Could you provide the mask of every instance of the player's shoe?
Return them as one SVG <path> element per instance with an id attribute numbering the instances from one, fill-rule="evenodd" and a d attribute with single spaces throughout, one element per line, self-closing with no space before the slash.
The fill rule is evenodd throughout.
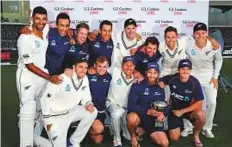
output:
<path id="1" fill-rule="evenodd" d="M 122 147 L 122 145 L 121 141 L 113 141 L 113 146 L 116 147 Z"/>
<path id="2" fill-rule="evenodd" d="M 215 138 L 215 137 L 211 130 L 203 130 L 202 133 L 204 135 L 208 138 Z"/>
<path id="3" fill-rule="evenodd" d="M 181 136 L 184 137 L 188 137 L 188 135 L 193 134 L 193 129 L 191 128 L 192 129 L 186 128 L 181 132 Z"/>

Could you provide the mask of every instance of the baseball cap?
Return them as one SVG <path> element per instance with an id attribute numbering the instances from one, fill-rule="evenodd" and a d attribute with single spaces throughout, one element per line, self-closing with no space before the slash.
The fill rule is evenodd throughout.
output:
<path id="1" fill-rule="evenodd" d="M 185 67 L 190 67 L 188 68 L 192 69 L 192 62 L 188 59 L 183 59 L 179 61 L 178 69 Z"/>
<path id="2" fill-rule="evenodd" d="M 124 28 L 125 28 L 130 25 L 135 25 L 133 26 L 137 27 L 136 21 L 134 19 L 130 18 L 126 20 L 124 24 Z"/>
<path id="3" fill-rule="evenodd" d="M 151 62 L 147 64 L 147 70 L 154 69 L 158 71 L 160 70 L 159 65 L 155 62 Z"/>
<path id="4" fill-rule="evenodd" d="M 135 63 L 135 59 L 133 57 L 129 56 L 125 56 L 123 59 L 122 63 L 127 63 L 125 62 L 132 61 L 134 65 Z"/>
<path id="5" fill-rule="evenodd" d="M 207 31 L 207 25 L 203 23 L 199 23 L 195 24 L 195 25 L 193 29 L 193 32 L 199 31 L 200 30 Z"/>

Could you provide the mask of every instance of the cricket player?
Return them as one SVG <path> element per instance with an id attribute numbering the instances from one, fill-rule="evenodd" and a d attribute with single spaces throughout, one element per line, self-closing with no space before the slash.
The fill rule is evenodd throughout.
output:
<path id="1" fill-rule="evenodd" d="M 169 116 L 168 117 L 169 136 L 170 140 L 174 141 L 178 141 L 180 134 L 181 128 L 183 128 L 183 118 L 186 118 L 193 121 L 195 126 L 194 129 L 193 138 L 193 142 L 195 147 L 202 147 L 203 145 L 199 137 L 202 128 L 203 128 L 205 120 L 205 114 L 202 108 L 204 98 L 202 90 L 200 83 L 195 77 L 190 75 L 191 74 L 192 64 L 190 60 L 186 59 L 182 59 L 179 63 L 178 68 L 178 73 L 173 75 L 165 76 L 161 79 L 159 80 L 162 81 L 170 86 L 171 95 L 170 100 L 170 105 L 171 111 Z"/>
<path id="2" fill-rule="evenodd" d="M 142 81 L 141 83 L 137 83 L 133 84 L 129 95 L 128 102 L 128 107 L 127 124 L 131 137 L 131 146 L 134 147 L 138 147 L 139 145 L 138 141 L 137 140 L 136 131 L 139 126 L 141 126 L 150 136 L 154 142 L 160 146 L 164 147 L 168 147 L 169 143 L 168 138 L 165 132 L 168 129 L 167 128 L 167 121 L 166 124 L 166 129 L 165 131 L 165 124 L 162 126 L 156 125 L 155 118 L 156 120 L 157 117 L 158 121 L 163 122 L 165 118 L 165 114 L 163 112 L 159 112 L 157 111 L 153 108 L 151 108 L 151 103 L 155 101 L 165 101 L 165 98 L 164 89 L 160 88 L 158 84 L 159 70 L 160 72 L 159 65 L 155 62 L 152 62 L 148 63 L 147 68 L 145 74 L 146 80 Z"/>
<path id="3" fill-rule="evenodd" d="M 100 32 L 94 40 L 90 41 L 91 47 L 89 52 L 90 56 L 89 59 L 89 63 L 90 67 L 93 66 L 97 58 L 97 57 L 102 56 L 106 56 L 109 62 L 109 67 L 111 64 L 111 58 L 114 46 L 112 38 L 111 38 L 113 26 L 112 27 L 112 22 L 111 22 L 107 20 L 102 20 L 100 24 L 99 29 Z"/>
<path id="4" fill-rule="evenodd" d="M 145 42 L 142 46 L 144 50 L 145 51 L 139 51 L 139 50 L 136 52 L 134 57 L 136 62 L 136 70 L 142 74 L 143 75 L 145 75 L 145 72 L 147 68 L 147 64 L 151 62 L 159 62 L 161 58 L 161 55 L 159 51 L 158 50 L 159 46 L 159 42 L 157 38 L 155 37 L 148 37 Z"/>
<path id="5" fill-rule="evenodd" d="M 73 70 L 74 72 L 72 78 L 64 74 L 61 75 L 63 79 L 62 84 L 56 85 L 50 82 L 47 86 L 45 91 L 41 99 L 41 104 L 44 121 L 44 125 L 50 139 L 52 143 L 53 147 L 66 147 L 66 140 L 67 140 L 67 146 L 74 147 L 80 147 L 81 142 L 87 133 L 97 115 L 97 111 L 93 104 L 91 100 L 91 93 L 90 93 L 88 77 L 86 75 L 87 70 L 88 66 L 87 60 L 77 59 L 74 63 Z M 70 124 L 79 121 L 80 121 L 75 131 L 68 140 L 67 139 L 67 135 Z"/>
<path id="6" fill-rule="evenodd" d="M 120 68 L 122 63 L 123 57 L 132 55 L 132 52 L 137 49 L 141 44 L 142 46 L 143 40 L 140 38 L 139 40 L 136 36 L 137 25 L 135 20 L 131 18 L 130 18 L 126 20 L 124 24 L 124 31 L 117 33 L 113 34 L 116 36 L 113 36 L 114 47 L 112 55 L 112 66 Z"/>
<path id="7" fill-rule="evenodd" d="M 106 111 L 105 113 L 106 105 L 106 100 L 110 84 L 112 78 L 110 74 L 106 71 L 109 67 L 109 65 L 108 58 L 104 56 L 99 56 L 96 60 L 96 61 L 94 65 L 94 69 L 97 71 L 94 74 L 90 73 L 88 75 L 89 82 L 91 94 L 92 94 L 92 100 L 95 107 L 97 108 L 98 112 L 97 118 L 94 121 L 89 132 L 90 132 L 90 136 L 94 143 L 99 144 L 101 143 L 103 139 L 103 135 L 102 134 L 104 130 L 104 121 L 106 117 Z"/>
<path id="8" fill-rule="evenodd" d="M 90 47 L 88 42 L 87 44 L 87 40 L 89 29 L 89 28 L 88 24 L 84 23 L 81 23 L 76 26 L 76 27 L 74 39 L 74 44 L 69 43 L 69 47 L 68 51 L 65 56 L 64 67 L 67 68 L 72 68 L 72 66 L 74 62 L 77 58 L 80 58 L 84 60 L 84 59 L 88 60 L 89 58 L 89 49 Z"/>
<path id="9" fill-rule="evenodd" d="M 216 109 L 216 103 L 218 84 L 218 76 L 219 76 L 223 61 L 220 48 L 215 50 L 211 43 L 207 38 L 208 33 L 207 30 L 207 26 L 203 23 L 198 23 L 194 26 L 193 30 L 193 34 L 195 39 L 195 41 L 193 44 L 189 44 L 187 51 L 188 58 L 192 61 L 193 66 L 192 75 L 196 77 L 200 82 L 202 86 L 203 92 L 205 97 L 206 113 L 206 122 L 203 128 L 203 134 L 207 136 L 206 137 L 210 138 L 214 138 L 214 134 L 212 133 L 213 121 Z"/>
<path id="10" fill-rule="evenodd" d="M 111 73 L 112 77 L 107 98 L 107 100 L 106 104 L 107 110 L 110 115 L 111 122 L 113 134 L 114 135 L 113 140 L 113 146 L 116 147 L 122 147 L 120 131 L 122 130 L 123 132 L 123 136 L 127 139 L 129 140 L 130 138 L 129 132 L 128 132 L 126 124 L 127 104 L 129 92 L 132 85 L 134 81 L 134 77 L 133 74 L 135 67 L 135 61 L 133 57 L 129 56 L 125 56 L 122 62 L 121 69 L 116 67 L 113 68 Z"/>
<path id="11" fill-rule="evenodd" d="M 32 24 L 32 29 L 31 34 L 25 35 L 27 34 L 21 34 L 18 39 L 17 45 L 18 49 L 18 68 L 16 73 L 16 77 L 17 89 L 19 94 L 20 104 L 19 120 L 20 138 L 20 147 L 33 147 L 33 139 L 37 139 L 41 132 L 34 131 L 34 128 L 36 116 L 39 116 L 40 107 L 39 100 L 42 94 L 44 88 L 48 81 L 53 83 L 58 84 L 62 82 L 59 76 L 53 75 L 55 76 L 50 76 L 47 71 L 44 67 L 45 64 L 46 52 L 48 44 L 48 41 L 46 37 L 44 37 L 43 30 L 47 22 L 47 12 L 44 8 L 39 6 L 34 8 L 31 19 L 33 23 Z M 43 146 L 42 144 L 39 145 Z M 40 123 L 40 121 L 37 122 Z M 46 140 L 45 143 L 46 146 Z"/>

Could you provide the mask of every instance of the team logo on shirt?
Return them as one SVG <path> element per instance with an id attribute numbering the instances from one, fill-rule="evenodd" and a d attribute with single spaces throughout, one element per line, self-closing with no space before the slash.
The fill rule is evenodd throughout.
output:
<path id="1" fill-rule="evenodd" d="M 71 46 L 71 49 L 70 47 L 69 52 L 75 52 L 75 46 Z"/>
<path id="2" fill-rule="evenodd" d="M 36 48 L 39 48 L 40 46 L 40 42 L 36 40 L 35 41 Z"/>
<path id="3" fill-rule="evenodd" d="M 178 53 L 180 55 L 183 50 L 182 48 Z"/>
<path id="4" fill-rule="evenodd" d="M 97 42 L 93 45 L 97 48 L 99 48 L 100 47 L 100 43 L 98 42 Z"/>
<path id="5" fill-rule="evenodd" d="M 146 88 L 143 94 L 144 95 L 149 95 L 149 90 L 150 89 Z"/>
<path id="6" fill-rule="evenodd" d="M 184 99 L 184 101 L 190 101 L 190 98 L 187 96 L 185 96 Z"/>
<path id="7" fill-rule="evenodd" d="M 154 95 L 157 96 L 161 95 L 161 93 L 157 92 L 156 91 Z"/>
<path id="8" fill-rule="evenodd" d="M 56 44 L 55 40 L 52 40 L 51 45 L 53 46 L 57 45 Z"/>
<path id="9" fill-rule="evenodd" d="M 146 58 L 141 62 L 146 63 L 148 62 L 148 59 Z"/>
<path id="10" fill-rule="evenodd" d="M 71 91 L 71 87 L 68 83 L 65 88 L 65 91 Z"/>
<path id="11" fill-rule="evenodd" d="M 106 83 L 110 81 L 106 79 L 103 79 L 103 83 L 104 82 Z"/>
<path id="12" fill-rule="evenodd" d="M 122 80 L 120 79 L 117 80 L 117 85 L 121 85 L 122 84 Z"/>
<path id="13" fill-rule="evenodd" d="M 68 45 L 69 44 L 68 40 L 67 42 L 64 42 L 64 45 Z"/>
<path id="14" fill-rule="evenodd" d="M 97 80 L 97 76 L 93 76 L 91 79 L 91 81 L 96 82 Z"/>
<path id="15" fill-rule="evenodd" d="M 196 55 L 196 53 L 195 49 L 192 49 L 191 51 L 191 55 Z"/>
<path id="16" fill-rule="evenodd" d="M 186 88 L 185 93 L 190 94 L 193 92 L 191 91 L 187 89 Z"/>
<path id="17" fill-rule="evenodd" d="M 111 45 L 107 45 L 106 49 L 107 48 L 113 48 L 113 46 Z"/>
<path id="18" fill-rule="evenodd" d="M 86 90 L 84 89 L 88 86 L 84 86 L 80 89 L 82 90 Z"/>
<path id="19" fill-rule="evenodd" d="M 208 56 L 211 51 L 208 51 L 204 53 L 207 55 Z"/>
<path id="20" fill-rule="evenodd" d="M 85 55 L 86 53 L 87 52 L 81 51 L 79 51 L 79 54 Z"/>
<path id="21" fill-rule="evenodd" d="M 29 54 L 24 54 L 23 57 L 24 58 L 26 59 L 30 57 Z"/>
<path id="22" fill-rule="evenodd" d="M 176 87 L 177 86 L 173 85 L 173 88 L 176 89 Z"/>
<path id="23" fill-rule="evenodd" d="M 119 41 L 116 45 L 116 48 L 120 49 L 120 44 Z"/>

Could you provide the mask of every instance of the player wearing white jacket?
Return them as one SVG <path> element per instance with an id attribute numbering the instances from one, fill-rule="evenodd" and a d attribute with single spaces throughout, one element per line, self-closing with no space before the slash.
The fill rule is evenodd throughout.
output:
<path id="1" fill-rule="evenodd" d="M 112 78 L 109 89 L 106 103 L 107 111 L 109 112 L 113 131 L 114 138 L 113 139 L 113 143 L 114 147 L 122 147 L 120 131 L 122 130 L 123 131 L 123 135 L 126 139 L 130 140 L 130 135 L 128 131 L 126 123 L 127 105 L 129 93 L 134 80 L 133 74 L 135 67 L 135 62 L 134 58 L 130 56 L 127 56 L 123 58 L 123 59 L 121 68 L 116 68 L 118 67 L 113 68 L 111 75 L 112 75 Z"/>
<path id="2" fill-rule="evenodd" d="M 141 44 L 142 46 L 143 41 L 141 38 L 139 39 L 135 36 L 137 35 L 136 33 L 137 25 L 135 20 L 131 18 L 130 18 L 126 20 L 124 24 L 124 31 L 117 33 L 113 34 L 116 36 L 112 36 L 114 47 L 112 54 L 111 61 L 112 59 L 111 66 L 112 68 L 116 67 L 120 68 L 122 63 L 123 58 L 126 56 L 130 56 L 132 51 L 134 52 Z"/>
<path id="3" fill-rule="evenodd" d="M 214 138 L 214 134 L 212 132 L 213 122 L 214 116 L 216 109 L 216 101 L 217 95 L 218 81 L 217 81 L 222 65 L 223 61 L 221 53 L 221 49 L 219 49 L 215 50 L 212 46 L 211 42 L 207 39 L 207 26 L 203 23 L 199 23 L 194 26 L 193 32 L 194 32 L 195 43 L 191 44 L 187 47 L 187 51 L 188 57 L 191 61 L 193 65 L 192 71 L 192 75 L 196 77 L 199 81 L 202 86 L 203 92 L 206 99 L 205 101 L 206 111 L 206 122 L 203 128 L 203 134 L 204 134 L 209 138 Z"/>
<path id="4" fill-rule="evenodd" d="M 52 84 L 53 83 L 48 83 L 47 87 L 41 99 L 41 106 L 44 120 L 44 124 L 47 131 L 49 137 L 54 147 L 66 147 L 66 141 L 68 129 L 71 123 L 75 122 L 80 121 L 75 131 L 72 135 L 68 141 L 68 145 L 74 147 L 79 147 L 81 142 L 85 136 L 97 115 L 97 111 L 93 105 L 91 101 L 91 95 L 89 87 L 89 83 L 88 79 L 86 75 L 88 65 L 86 60 L 77 60 L 75 63 L 74 72 L 72 77 L 69 77 L 63 74 L 62 76 L 63 80 L 62 84 L 58 85 Z"/>

